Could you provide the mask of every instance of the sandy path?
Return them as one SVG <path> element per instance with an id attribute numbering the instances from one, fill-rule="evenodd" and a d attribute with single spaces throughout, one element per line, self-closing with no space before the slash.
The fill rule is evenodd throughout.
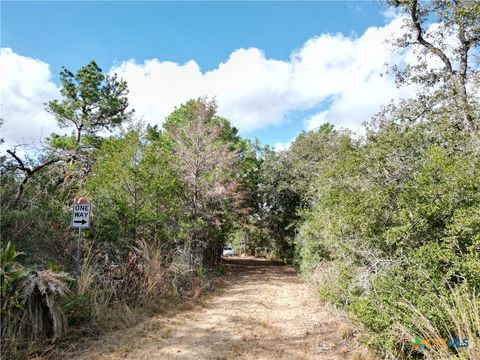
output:
<path id="1" fill-rule="evenodd" d="M 98 344 L 77 357 L 83 359 L 236 359 L 370 359 L 363 347 L 359 345 L 356 339 L 356 328 L 336 311 L 320 304 L 304 283 L 299 279 L 291 268 L 272 262 L 253 259 L 234 259 L 227 262 L 228 273 L 226 277 L 227 285 L 221 290 L 207 299 L 206 303 L 200 308 L 185 311 L 171 317 L 158 316 L 137 327 L 128 334 L 114 335 L 108 340 Z"/>

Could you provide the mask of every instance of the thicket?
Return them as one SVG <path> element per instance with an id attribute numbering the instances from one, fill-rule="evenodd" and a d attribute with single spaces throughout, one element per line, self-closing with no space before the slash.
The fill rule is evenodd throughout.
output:
<path id="1" fill-rule="evenodd" d="M 387 105 L 372 119 L 367 120 L 360 135 L 325 124 L 318 129 L 300 134 L 286 151 L 277 152 L 242 139 L 227 120 L 217 115 L 215 102 L 202 98 L 182 104 L 165 120 L 162 129 L 143 125 L 128 108 L 126 83 L 114 76 L 105 76 L 94 61 L 74 73 L 64 69 L 61 74 L 62 99 L 50 102 L 47 107 L 61 126 L 74 130 L 70 135 L 51 135 L 40 148 L 27 151 L 15 147 L 1 158 L 1 322 L 2 350 L 20 347 L 34 340 L 63 334 L 67 326 L 104 321 L 113 306 L 147 306 L 154 299 L 167 296 L 184 297 L 197 295 L 205 285 L 202 275 L 219 261 L 223 244 L 253 254 L 260 248 L 293 263 L 317 284 L 320 298 L 345 308 L 366 327 L 367 343 L 389 358 L 478 358 L 480 342 L 479 300 L 480 282 L 480 81 L 478 58 L 480 38 L 480 3 L 402 0 L 390 2 L 405 13 L 405 36 L 391 41 L 402 51 L 410 51 L 412 62 L 389 66 L 400 85 L 409 85 L 417 89 L 416 97 Z M 84 232 L 82 264 L 76 264 L 76 234 L 70 226 L 72 200 L 81 196 L 87 197 L 93 205 L 92 227 Z M 414 338 L 468 338 L 468 348 L 427 347 L 423 351 L 409 343 Z"/>
<path id="2" fill-rule="evenodd" d="M 478 63 L 480 11 L 478 2 L 441 2 L 396 1 L 391 3 L 405 12 L 405 37 L 391 41 L 403 51 L 413 49 L 416 59 L 414 64 L 395 64 L 389 68 L 397 77 L 399 86 L 407 84 L 417 88 L 417 97 L 388 105 L 372 119 L 366 122 L 360 135 L 334 129 L 327 124 L 298 136 L 287 151 L 267 154 L 261 170 L 267 180 L 262 185 L 266 190 L 267 217 L 268 225 L 281 247 L 282 254 L 315 282 L 321 299 L 345 308 L 364 325 L 368 334 L 365 341 L 387 358 L 448 358 L 477 359 L 480 352 L 479 299 L 480 283 L 480 150 L 479 82 Z M 468 348 L 427 346 L 423 351 L 409 343 L 416 338 L 468 338 Z M 438 24 L 426 32 L 428 22 Z M 433 65 L 432 60 L 437 60 L 439 65 Z"/>
<path id="3" fill-rule="evenodd" d="M 203 98 L 195 99 L 179 106 L 165 121 L 162 129 L 143 125 L 128 108 L 128 85 L 115 76 L 104 75 L 94 60 L 74 73 L 65 69 L 61 72 L 62 98 L 46 104 L 48 111 L 54 115 L 60 127 L 73 130 L 69 135 L 53 134 L 42 142 L 42 146 L 34 149 L 12 148 L 1 159 L 1 323 L 2 355 L 15 357 L 14 350 L 24 350 L 35 341 L 64 335 L 68 324 L 79 326 L 103 322 L 112 308 L 147 306 L 160 298 L 195 296 L 210 283 L 206 273 L 219 262 L 223 246 L 228 240 L 229 235 L 249 220 L 252 211 L 248 188 L 254 186 L 249 176 L 257 167 L 255 146 L 239 137 L 235 128 L 225 119 L 216 115 L 216 102 Z M 92 204 L 92 226 L 82 232 L 81 259 L 77 264 L 76 255 L 77 232 L 70 225 L 73 200 L 80 197 L 86 197 Z"/>

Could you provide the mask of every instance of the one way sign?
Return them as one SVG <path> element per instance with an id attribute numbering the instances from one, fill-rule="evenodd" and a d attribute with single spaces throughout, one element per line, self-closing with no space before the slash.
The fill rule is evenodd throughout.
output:
<path id="1" fill-rule="evenodd" d="M 90 226 L 90 220 L 91 206 L 89 203 L 85 202 L 86 203 L 74 203 L 73 205 L 72 220 L 72 226 L 76 228 L 89 228 Z"/>

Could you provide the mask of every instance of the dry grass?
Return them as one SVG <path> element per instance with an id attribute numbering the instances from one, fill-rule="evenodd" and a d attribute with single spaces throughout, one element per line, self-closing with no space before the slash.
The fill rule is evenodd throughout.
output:
<path id="1" fill-rule="evenodd" d="M 87 296 L 95 309 L 96 317 L 113 303 L 122 303 L 131 306 L 147 305 L 154 298 L 168 296 L 171 291 L 171 282 L 175 268 L 162 253 L 162 247 L 155 244 L 150 244 L 140 239 L 132 248 L 125 262 L 118 264 L 111 263 L 98 266 L 96 257 L 89 249 L 84 259 L 82 270 L 77 283 L 78 294 Z"/>
<path id="2" fill-rule="evenodd" d="M 92 252 L 92 246 L 88 244 L 85 246 L 87 250 L 84 257 L 83 262 L 79 276 L 77 280 L 77 293 L 80 295 L 84 295 L 88 293 L 92 288 L 94 284 L 95 280 L 96 273 L 92 265 L 94 258 Z"/>
<path id="3" fill-rule="evenodd" d="M 90 348 L 99 349 L 103 352 L 111 354 L 115 353 L 118 358 L 129 358 L 131 353 L 141 346 L 140 341 L 162 341 L 170 338 L 175 330 L 174 325 L 168 322 L 168 318 L 176 316 L 180 317 L 192 311 L 196 311 L 203 308 L 204 304 L 212 294 L 194 299 L 187 299 L 170 296 L 151 299 L 147 304 L 139 306 L 129 306 L 124 303 L 115 302 L 109 305 L 108 311 L 103 313 L 96 319 L 69 330 L 65 339 L 57 346 L 44 353 L 42 359 L 50 359 L 54 360 L 75 357 L 85 352 Z M 38 346 L 36 351 L 38 355 Z"/>
<path id="4" fill-rule="evenodd" d="M 351 324 L 347 323 L 345 323 L 339 325 L 339 329 L 338 329 L 342 339 L 345 340 L 352 338 L 355 335 L 356 327 Z"/>
<path id="5" fill-rule="evenodd" d="M 83 352 L 95 338 L 108 339 L 107 353 L 116 349 L 119 345 L 126 357 L 136 345 L 129 340 L 140 336 L 155 333 L 155 340 L 167 339 L 172 333 L 172 328 L 164 328 L 160 322 L 155 320 L 158 315 L 164 316 L 190 310 L 195 306 L 197 297 L 212 288 L 213 280 L 209 277 L 193 277 L 179 261 L 174 262 L 162 256 L 161 247 L 140 240 L 131 251 L 126 262 L 122 264 L 98 267 L 98 261 L 91 250 L 86 252 L 81 273 L 78 280 L 78 292 L 86 299 L 90 317 L 89 321 L 83 322 L 70 329 L 66 337 L 59 346 L 48 353 L 46 358 L 56 359 L 68 357 Z M 109 351 L 109 346 L 118 342 L 120 332 L 123 340 Z M 194 301 L 184 301 L 191 298 Z"/>
<path id="6" fill-rule="evenodd" d="M 17 351 L 20 358 L 33 349 L 38 344 L 48 338 L 54 338 L 48 342 L 54 341 L 66 332 L 67 322 L 60 301 L 69 291 L 67 283 L 68 277 L 65 273 L 55 273 L 48 270 L 41 271 L 30 271 L 19 279 L 9 296 L 2 295 L 2 299 L 6 304 L 2 303 L 1 342 L 1 350 L 13 357 Z"/>
<path id="7" fill-rule="evenodd" d="M 314 294 L 307 289 L 289 268 L 272 264 L 265 261 L 239 259 L 229 266 L 227 274 L 212 291 L 205 296 L 183 302 L 177 297 L 162 299 L 155 305 L 152 300 L 150 311 L 144 307 L 130 308 L 136 320 L 135 324 L 89 340 L 51 356 L 56 359 L 67 358 L 73 355 L 80 359 L 117 359 L 121 358 L 138 359 L 205 359 L 209 358 L 280 359 L 347 359 L 368 360 L 372 359 L 365 348 L 357 343 L 358 333 L 352 334 L 349 326 L 341 326 L 345 319 L 332 309 L 327 309 L 319 304 Z M 198 293 L 199 288 L 207 288 L 199 278 L 194 284 L 190 294 Z M 324 343 L 329 345 L 325 352 L 321 347 Z"/>
<path id="8" fill-rule="evenodd" d="M 349 360 L 378 360 L 378 358 L 377 356 L 372 354 L 367 351 L 357 351 L 353 352 L 345 357 Z"/>
<path id="9" fill-rule="evenodd" d="M 83 261 L 82 267 L 75 284 L 75 294 L 67 299 L 66 306 L 72 326 L 63 340 L 47 343 L 41 341 L 42 337 L 54 336 L 59 337 L 66 332 L 66 320 L 59 300 L 68 293 L 68 286 L 60 280 L 67 274 L 45 271 L 32 271 L 23 281 L 19 291 L 26 310 L 22 313 L 12 313 L 11 318 L 6 319 L 2 310 L 2 348 L 6 349 L 6 338 L 9 342 L 9 349 L 16 348 L 15 352 L 10 351 L 8 358 L 25 358 L 34 356 L 58 358 L 66 354 L 76 353 L 83 345 L 80 339 L 96 337 L 117 331 L 127 331 L 140 324 L 150 321 L 152 316 L 162 313 L 182 311 L 194 306 L 183 300 L 199 298 L 201 294 L 213 287 L 211 276 L 195 276 L 179 258 L 166 257 L 161 246 L 143 241 L 138 241 L 131 251 L 126 261 L 120 264 L 105 264 L 105 259 L 96 254 L 88 244 Z M 158 329 L 157 334 L 161 339 L 170 337 L 171 331 Z M 20 342 L 28 334 L 29 343 Z"/>
<path id="10" fill-rule="evenodd" d="M 114 288 L 105 286 L 100 280 L 101 278 L 101 269 L 95 267 L 96 257 L 92 249 L 92 245 L 86 245 L 87 250 L 83 259 L 81 270 L 76 282 L 77 294 L 87 299 L 87 305 L 90 317 L 93 322 L 98 321 L 102 322 L 105 321 L 105 317 L 111 313 L 111 304 L 116 295 Z"/>
<path id="11" fill-rule="evenodd" d="M 452 291 L 450 298 L 439 296 L 435 297 L 432 303 L 432 307 L 438 310 L 439 314 L 443 310 L 446 314 L 446 321 L 441 324 L 428 318 L 424 315 L 412 303 L 406 303 L 406 307 L 416 316 L 417 320 L 414 326 L 398 325 L 398 330 L 402 339 L 407 343 L 417 337 L 424 339 L 433 339 L 458 338 L 462 341 L 468 338 L 468 347 L 455 349 L 447 346 L 428 346 L 422 351 L 426 359 L 438 360 L 449 359 L 457 359 L 480 360 L 480 318 L 479 305 L 480 301 L 477 296 L 464 289 Z"/>

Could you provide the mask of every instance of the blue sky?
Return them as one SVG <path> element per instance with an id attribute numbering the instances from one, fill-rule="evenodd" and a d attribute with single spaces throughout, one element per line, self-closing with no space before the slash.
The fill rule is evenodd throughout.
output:
<path id="1" fill-rule="evenodd" d="M 279 98 L 269 99 L 266 94 L 260 105 L 253 100 L 267 92 L 277 96 L 275 89 L 258 89 L 258 93 L 246 94 L 238 100 L 230 89 L 222 106 L 222 94 L 211 93 L 235 86 L 237 79 L 222 74 L 221 64 L 238 63 L 240 73 L 251 64 L 259 64 L 260 68 L 276 66 L 276 62 L 293 66 L 292 56 L 306 48 L 309 40 L 324 36 L 324 50 L 343 33 L 342 45 L 347 48 L 359 41 L 368 28 L 385 26 L 389 19 L 384 16 L 384 7 L 377 1 L 266 2 L 85 2 L 1 1 L 1 48 L 8 48 L 18 57 L 33 59 L 49 65 L 51 81 L 58 86 L 58 73 L 63 65 L 73 71 L 94 58 L 106 72 L 115 66 L 117 70 L 130 59 L 130 68 L 123 67 L 123 72 L 129 81 L 135 69 L 146 69 L 145 61 L 156 59 L 159 63 L 167 61 L 177 63 L 179 71 L 186 70 L 181 66 L 193 60 L 200 75 L 211 72 L 215 85 L 205 85 L 205 94 L 218 96 L 220 112 L 224 111 L 226 115 L 233 114 L 234 122 L 245 136 L 259 138 L 263 144 L 286 143 L 307 126 L 305 121 L 317 114 L 318 121 L 329 120 L 325 112 L 332 104 L 331 99 L 342 97 L 341 89 L 302 98 L 294 94 L 305 91 L 285 89 L 286 101 Z M 324 65 L 333 62 L 337 69 L 342 59 L 335 59 L 336 47 L 331 51 L 319 52 L 319 60 Z M 190 87 L 184 75 L 178 83 L 174 78 L 164 84 L 167 89 L 174 82 L 176 91 Z M 241 109 L 241 106 L 266 108 L 264 125 L 261 112 L 250 114 L 251 109 Z M 145 116 L 148 121 L 163 115 L 163 108 Z M 203 85 L 212 81 L 203 79 L 194 87 L 201 93 Z M 290 105 L 277 112 L 272 108 L 291 101 Z M 255 49 L 260 52 L 235 53 L 239 49 Z M 141 110 L 155 107 L 138 101 Z M 252 119 L 244 124 L 240 118 L 243 114 Z M 233 54 L 240 54 L 238 62 L 230 61 Z M 151 84 L 142 76 L 146 85 L 138 84 L 139 89 Z M 348 126 L 348 122 L 339 121 L 338 126 Z M 182 99 L 188 95 L 182 94 L 174 98 Z M 151 101 L 163 101 L 159 98 Z"/>

